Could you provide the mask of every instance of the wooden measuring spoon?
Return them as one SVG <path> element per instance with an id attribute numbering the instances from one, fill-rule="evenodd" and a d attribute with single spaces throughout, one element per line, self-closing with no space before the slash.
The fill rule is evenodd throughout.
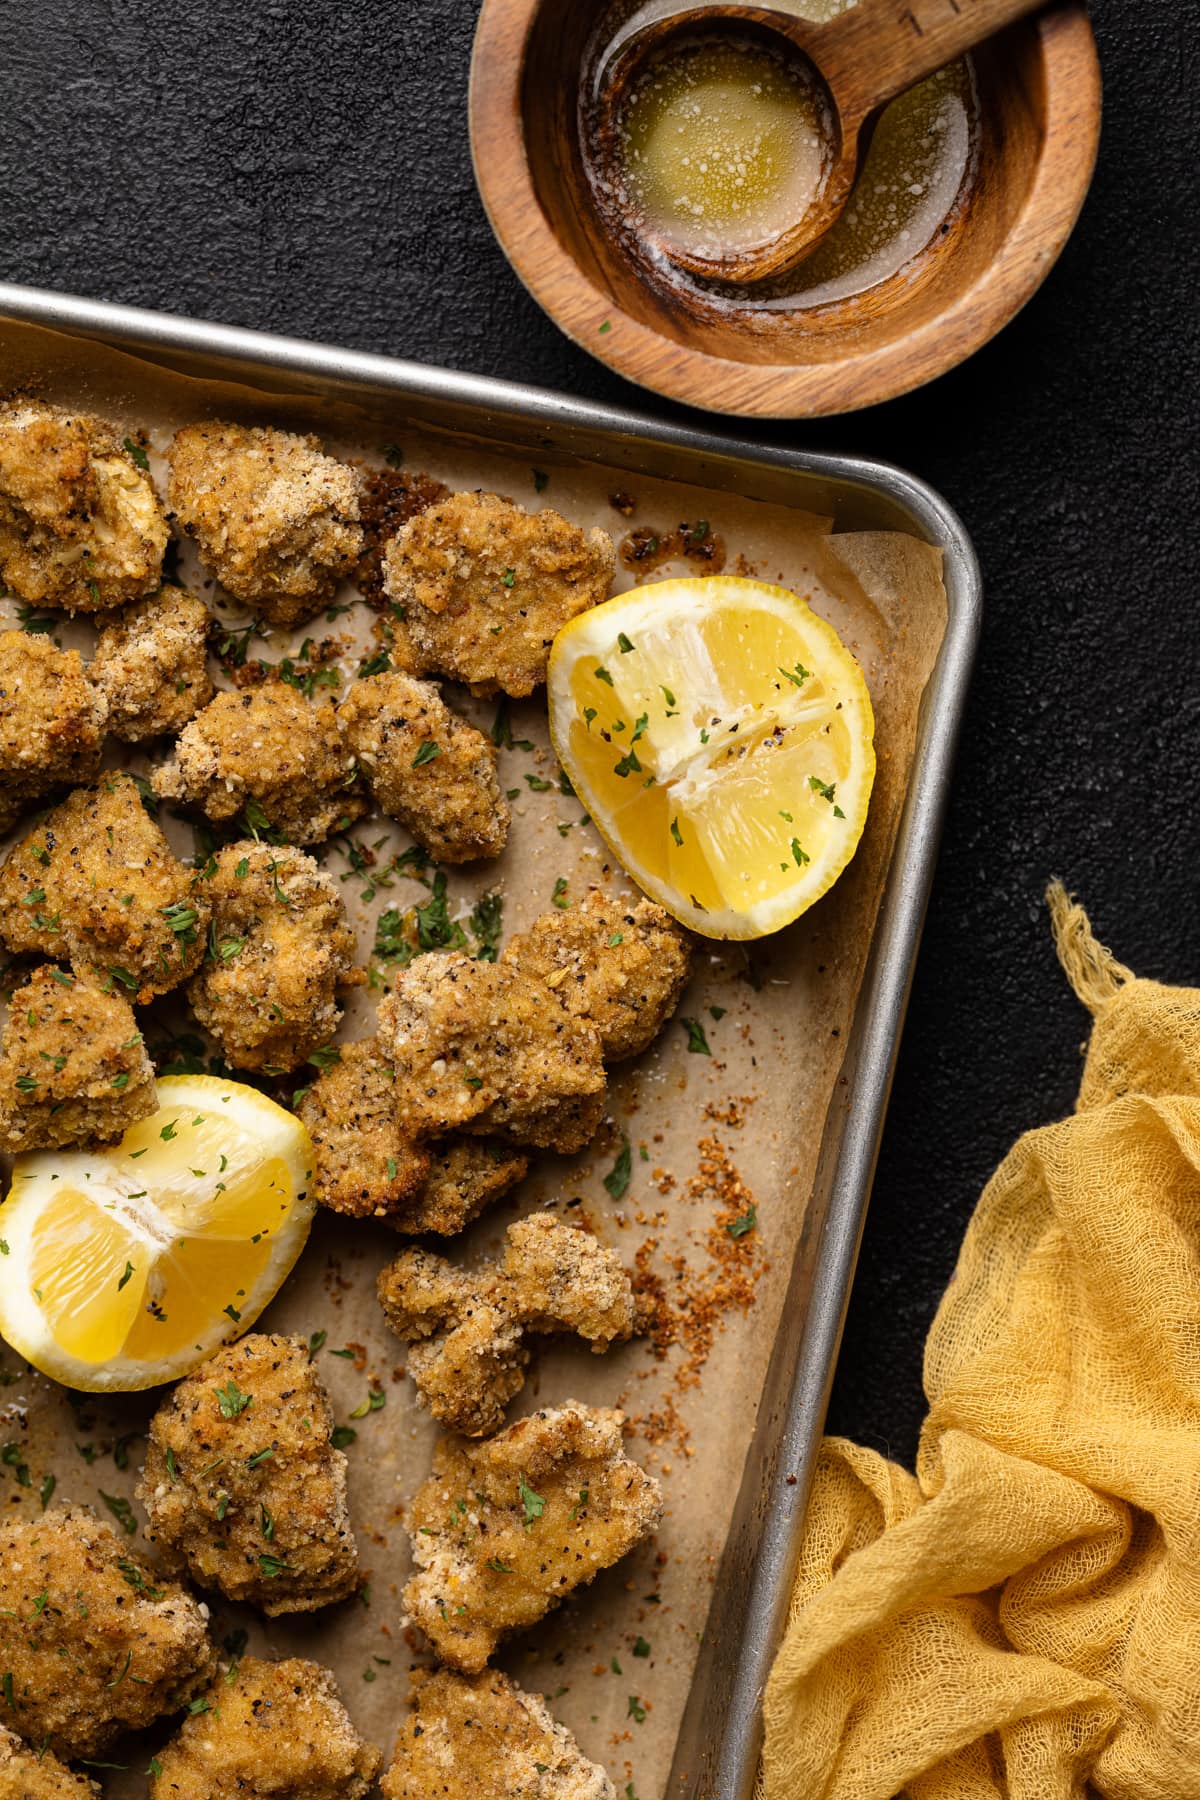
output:
<path id="1" fill-rule="evenodd" d="M 1037 10 L 1044 0 L 858 0 L 855 6 L 827 21 L 815 23 L 766 6 L 711 4 L 673 10 L 625 34 L 604 70 L 597 98 L 601 110 L 614 122 L 632 81 L 676 39 L 695 41 L 741 27 L 805 58 L 824 92 L 828 125 L 828 151 L 823 181 L 804 213 L 766 243 L 714 256 L 664 239 L 659 247 L 671 261 L 697 274 L 733 282 L 755 282 L 784 275 L 810 252 L 838 218 L 853 189 L 865 137 L 879 110 L 889 101 L 1027 13 Z"/>

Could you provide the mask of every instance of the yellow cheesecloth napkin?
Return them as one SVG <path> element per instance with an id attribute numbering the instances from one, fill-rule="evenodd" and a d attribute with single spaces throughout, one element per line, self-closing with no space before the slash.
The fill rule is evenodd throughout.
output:
<path id="1" fill-rule="evenodd" d="M 764 1800 L 1068 1800 L 1200 1800 L 1200 993 L 1135 978 L 1094 940 L 1084 912 L 1056 884 L 1049 895 L 1060 960 L 1094 1020 L 1075 1115 L 1022 1137 L 984 1190 L 926 1344 L 925 1384 L 930 1404 L 914 1477 L 870 1450 L 827 1438 L 819 1459 L 788 1628 L 765 1695 Z"/>

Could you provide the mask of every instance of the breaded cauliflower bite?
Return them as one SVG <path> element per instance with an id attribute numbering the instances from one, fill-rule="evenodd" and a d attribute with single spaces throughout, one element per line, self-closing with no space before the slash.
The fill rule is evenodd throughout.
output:
<path id="1" fill-rule="evenodd" d="M 496 748 L 483 733 L 452 712 L 432 684 L 394 672 L 357 680 L 338 710 L 338 724 L 379 809 L 402 824 L 437 862 L 460 863 L 499 855 L 505 846 L 510 820 L 510 807 L 499 786 Z"/>
<path id="2" fill-rule="evenodd" d="M 376 1039 L 342 1045 L 338 1060 L 320 1074 L 304 1094 L 296 1110 L 314 1142 L 314 1185 L 321 1203 L 339 1213 L 357 1217 L 385 1216 L 400 1208 L 421 1191 L 431 1159 L 397 1113 L 395 1073 L 379 1053 Z"/>
<path id="3" fill-rule="evenodd" d="M 435 1135 L 456 1128 L 500 1135 L 513 1141 L 570 1153 L 579 1149 L 592 1137 L 603 1113 L 606 1083 L 598 1036 L 590 1025 L 563 1007 L 550 989 L 528 982 L 512 964 L 480 962 L 455 952 L 427 953 L 404 971 L 378 1009 L 379 1047 L 396 1072 L 397 1108 L 416 1135 Z"/>
<path id="4" fill-rule="evenodd" d="M 196 541 L 202 563 L 232 596 L 270 625 L 291 626 L 307 620 L 329 603 L 339 580 L 352 573 L 365 546 L 360 519 L 358 477 L 350 467 L 323 453 L 318 437 L 215 421 L 178 430 L 170 452 L 169 503 L 180 525 Z"/>
<path id="5" fill-rule="evenodd" d="M 385 551 L 385 591 L 403 622 L 396 636 L 415 674 L 441 674 L 469 684 L 475 693 L 526 696 L 545 681 L 550 644 L 557 633 L 570 619 L 606 598 L 614 567 L 613 542 L 603 530 L 584 531 L 549 509 L 530 516 L 522 507 L 491 494 L 462 492 L 429 507 L 403 525 Z"/>
<path id="6" fill-rule="evenodd" d="M 124 1731 L 142 1728 L 185 1705 L 212 1677 L 217 1663 L 207 1630 L 207 1611 L 176 1583 L 165 1578 L 85 1507 L 53 1507 L 37 1519 L 0 1518 L 0 1670 L 5 1671 L 6 1720 L 28 1743 L 43 1744 L 61 1756 L 95 1758 Z"/>
<path id="7" fill-rule="evenodd" d="M 527 1157 L 500 1142 L 462 1137 L 424 1145 L 398 1113 L 395 1072 L 380 1054 L 376 1038 L 340 1046 L 338 1060 L 320 1074 L 299 1100 L 298 1113 L 310 1132 L 314 1148 L 314 1185 L 320 1202 L 332 1210 L 354 1217 L 379 1217 L 403 1233 L 452 1235 L 525 1176 Z"/>
<path id="8" fill-rule="evenodd" d="M 99 767 L 108 715 L 106 698 L 88 676 L 76 652 L 59 650 L 42 636 L 15 630 L 0 633 L 0 834 L 9 831 L 25 808 L 58 786 L 73 785 L 91 778 Z"/>
<path id="9" fill-rule="evenodd" d="M 328 702 L 315 703 L 282 681 L 252 690 L 220 693 L 185 726 L 177 742 L 173 758 L 152 772 L 154 791 L 197 808 L 218 825 L 244 814 L 248 825 L 259 832 L 269 830 L 296 845 L 312 845 L 345 828 L 365 811 L 365 802 L 354 789 L 358 772 L 338 733 L 334 707 Z"/>
<path id="10" fill-rule="evenodd" d="M 143 1004 L 178 985 L 192 974 L 203 956 L 210 909 L 196 876 L 175 858 L 162 831 L 144 809 L 133 778 L 115 772 L 102 776 L 96 787 L 79 789 L 37 823 L 14 847 L 0 872 L 0 936 L 10 950 L 69 961 L 77 973 Z"/>
<path id="11" fill-rule="evenodd" d="M 528 1157 L 510 1146 L 483 1138 L 453 1137 L 427 1145 L 429 1162 L 427 1174 L 414 1196 L 386 1218 L 389 1225 L 405 1234 L 455 1236 L 474 1218 L 523 1179 L 528 1169 Z"/>
<path id="12" fill-rule="evenodd" d="M 332 1672 L 300 1657 L 273 1662 L 245 1657 L 214 1682 L 205 1707 L 189 1716 L 158 1757 L 159 1769 L 151 1789 L 157 1800 L 245 1800 L 249 1796 L 271 1796 L 273 1800 L 363 1800 L 382 1762 L 379 1752 L 360 1737 L 347 1713 Z"/>
<path id="13" fill-rule="evenodd" d="M 441 1424 L 477 1438 L 500 1428 L 507 1405 L 522 1388 L 532 1353 L 531 1336 L 576 1332 L 599 1354 L 633 1334 L 634 1301 L 631 1283 L 616 1254 L 586 1232 L 540 1212 L 508 1227 L 502 1260 L 465 1271 L 424 1249 L 407 1249 L 379 1274 L 377 1291 L 389 1327 L 412 1346 L 406 1363 L 421 1402 Z"/>
<path id="14" fill-rule="evenodd" d="M 489 1669 L 472 1678 L 445 1671 L 412 1673 L 409 1714 L 400 1729 L 392 1764 L 382 1778 L 383 1800 L 617 1800 L 616 1791 L 604 1770 L 584 1757 L 569 1730 L 553 1718 L 541 1697 L 524 1692 L 499 1671 Z"/>
<path id="15" fill-rule="evenodd" d="M 200 1024 L 217 1040 L 227 1061 L 236 1068 L 277 1073 L 294 1070 L 332 1037 L 342 1014 L 337 991 L 351 982 L 355 944 L 339 894 L 331 878 L 303 851 L 248 841 L 228 846 L 217 855 L 215 871 L 203 882 L 212 913 L 207 956 L 189 986 L 188 996 Z"/>
<path id="16" fill-rule="evenodd" d="M 47 1748 L 32 1749 L 0 1725 L 0 1800 L 100 1800 L 101 1792 L 99 1784 L 84 1776 L 73 1772 Z"/>
<path id="17" fill-rule="evenodd" d="M 504 1636 L 536 1623 L 569 1594 L 618 1561 L 657 1528 L 663 1510 L 659 1485 L 624 1453 L 621 1413 L 571 1402 L 527 1416 L 481 1444 L 447 1437 L 435 1449 L 432 1474 L 414 1496 L 406 1524 L 418 1570 L 404 1589 L 403 1602 L 445 1663 L 466 1674 L 479 1674 Z"/>
<path id="18" fill-rule="evenodd" d="M 157 586 L 170 533 L 152 482 L 118 429 L 92 416 L 20 398 L 0 403 L 0 580 L 23 601 L 81 612 L 98 612 L 140 597 Z"/>
<path id="19" fill-rule="evenodd" d="M 345 1455 L 330 1445 L 333 1420 L 326 1392 L 311 1364 L 304 1339 L 252 1334 L 218 1353 L 176 1388 L 151 1419 L 148 1455 L 138 1491 L 150 1517 L 150 1534 L 170 1568 L 186 1571 L 201 1586 L 255 1606 L 269 1616 L 315 1610 L 353 1594 L 358 1582 L 358 1557 L 347 1508 Z"/>
<path id="20" fill-rule="evenodd" d="M 138 743 L 161 735 L 176 734 L 214 695 L 207 662 L 207 635 L 211 616 L 203 601 L 177 587 L 167 586 L 103 619 L 89 674 L 108 702 L 108 729 L 127 743 Z"/>
<path id="21" fill-rule="evenodd" d="M 598 1031 L 606 1063 L 637 1056 L 649 1047 L 677 1007 L 690 972 L 691 948 L 686 934 L 663 908 L 645 899 L 633 903 L 592 888 L 577 908 L 542 914 L 526 932 L 511 940 L 501 959 L 516 966 L 527 979 L 549 985 L 567 1008 L 585 1019 Z"/>
<path id="22" fill-rule="evenodd" d="M 129 1003 L 56 969 L 45 967 L 34 972 L 26 983 L 13 994 L 0 1043 L 0 1147 L 11 1152 L 117 1140 L 129 1126 L 157 1109 L 154 1071 Z"/>

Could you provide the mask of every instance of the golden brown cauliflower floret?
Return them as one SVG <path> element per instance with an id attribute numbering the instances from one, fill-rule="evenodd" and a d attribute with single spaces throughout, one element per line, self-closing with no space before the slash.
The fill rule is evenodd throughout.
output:
<path id="1" fill-rule="evenodd" d="M 269 1616 L 315 1610 L 353 1594 L 358 1582 L 357 1550 L 347 1511 L 345 1455 L 330 1444 L 333 1421 L 327 1395 L 309 1360 L 304 1340 L 254 1333 L 218 1353 L 176 1388 L 151 1420 L 148 1454 L 138 1493 L 150 1516 L 150 1534 L 170 1567 L 187 1571 L 198 1584 L 257 1607 Z"/>
<path id="2" fill-rule="evenodd" d="M 208 955 L 190 984 L 187 994 L 200 1023 L 218 1042 L 227 1061 L 236 1068 L 278 1073 L 297 1069 L 319 1045 L 328 1044 L 342 1016 L 337 991 L 352 981 L 355 942 L 338 892 L 329 876 L 303 851 L 248 841 L 225 847 L 217 856 L 215 870 L 203 886 L 212 910 Z"/>
<path id="3" fill-rule="evenodd" d="M 616 1791 L 604 1770 L 586 1759 L 568 1730 L 553 1718 L 541 1697 L 524 1692 L 499 1671 L 489 1669 L 472 1678 L 445 1671 L 413 1671 L 409 1714 L 400 1729 L 393 1762 L 382 1778 L 383 1800 L 617 1800 Z"/>
<path id="4" fill-rule="evenodd" d="M 381 811 L 400 822 L 437 862 L 458 863 L 499 855 L 505 845 L 511 812 L 499 786 L 496 749 L 484 734 L 451 711 L 432 684 L 397 673 L 388 673 L 355 681 L 337 713 L 343 737 L 362 768 L 366 784 Z"/>
<path id="5" fill-rule="evenodd" d="M 138 743 L 157 736 L 177 733 L 214 695 L 207 662 L 207 635 L 211 616 L 203 601 L 177 587 L 163 586 L 157 593 L 135 602 L 103 620 L 89 674 L 108 700 L 108 729 L 127 743 Z"/>
<path id="6" fill-rule="evenodd" d="M 154 791 L 198 808 L 217 824 L 244 814 L 248 826 L 257 831 L 271 831 L 298 845 L 316 844 L 354 821 L 365 811 L 365 802 L 354 790 L 357 770 L 341 741 L 332 704 L 312 702 L 286 683 L 278 683 L 252 690 L 219 693 L 181 732 L 172 760 L 152 772 Z"/>
<path id="7" fill-rule="evenodd" d="M 83 612 L 99 612 L 139 597 L 158 585 L 169 532 L 153 484 L 115 429 L 100 419 L 29 400 L 14 399 L 0 404 L 0 580 L 23 601 Z"/>
<path id="8" fill-rule="evenodd" d="M 446 1664 L 468 1674 L 480 1673 L 503 1636 L 536 1623 L 570 1593 L 619 1560 L 658 1527 L 662 1506 L 658 1483 L 625 1455 L 619 1412 L 572 1402 L 525 1417 L 482 1444 L 446 1437 L 435 1448 L 432 1474 L 415 1495 L 406 1521 L 418 1570 L 404 1589 L 403 1602 Z"/>
<path id="9" fill-rule="evenodd" d="M 46 1748 L 32 1749 L 0 1725 L 0 1800 L 100 1800 L 101 1790 L 98 1783 L 73 1772 Z"/>
<path id="10" fill-rule="evenodd" d="M 73 785 L 92 777 L 99 767 L 108 712 L 105 696 L 92 684 L 76 651 L 60 651 L 43 637 L 14 630 L 0 633 L 0 834 L 10 830 L 24 808 L 59 785 Z"/>
<path id="11" fill-rule="evenodd" d="M 4 1717 L 29 1743 L 44 1743 L 61 1756 L 96 1758 L 125 1730 L 138 1729 L 183 1706 L 213 1675 L 216 1657 L 207 1634 L 207 1612 L 177 1583 L 167 1580 L 85 1507 L 56 1507 L 36 1519 L 0 1518 L 0 1669 L 11 1675 L 11 1701 Z"/>
<path id="12" fill-rule="evenodd" d="M 0 1045 L 0 1147 L 11 1152 L 117 1140 L 129 1125 L 155 1111 L 157 1101 L 154 1073 L 130 1005 L 115 994 L 107 994 L 57 969 L 41 968 L 13 994 Z"/>
<path id="13" fill-rule="evenodd" d="M 475 693 L 526 696 L 545 680 L 550 645 L 557 632 L 572 618 L 605 598 L 615 565 L 612 541 L 600 528 L 585 532 L 549 509 L 531 516 L 521 507 L 491 494 L 463 492 L 431 506 L 403 525 L 385 551 L 385 592 L 401 610 L 403 650 L 416 674 L 438 673 L 469 684 Z"/>
<path id="14" fill-rule="evenodd" d="M 395 1073 L 379 1054 L 376 1039 L 342 1045 L 338 1060 L 322 1072 L 306 1091 L 297 1109 L 312 1138 L 314 1149 L 314 1184 L 320 1202 L 334 1211 L 356 1217 L 384 1216 L 401 1207 L 420 1192 L 429 1166 L 429 1157 L 397 1113 Z"/>
<path id="15" fill-rule="evenodd" d="M 379 1049 L 396 1070 L 397 1111 L 417 1136 L 462 1128 L 569 1153 L 581 1148 L 594 1133 L 604 1110 L 605 1080 L 598 1036 L 588 1023 L 563 1008 L 551 990 L 526 981 L 512 964 L 490 964 L 450 952 L 425 954 L 404 971 L 378 1010 Z"/>
<path id="16" fill-rule="evenodd" d="M 567 1008 L 585 1018 L 599 1033 L 605 1061 L 619 1061 L 645 1052 L 674 1012 L 690 973 L 691 951 L 687 936 L 663 908 L 645 899 L 634 903 L 592 889 L 576 909 L 543 913 L 528 930 L 511 941 L 501 960 L 516 965 L 527 979 L 548 985 Z"/>
<path id="17" fill-rule="evenodd" d="M 15 845 L 0 872 L 0 934 L 9 949 L 69 961 L 77 972 L 143 1003 L 190 977 L 203 955 L 210 910 L 195 875 L 175 858 L 162 831 L 146 813 L 132 777 L 115 772 L 103 776 L 96 787 L 76 790 Z"/>
<path id="18" fill-rule="evenodd" d="M 353 470 L 323 452 L 318 437 L 215 421 L 178 430 L 170 452 L 169 501 L 177 520 L 198 545 L 201 561 L 231 595 L 269 624 L 289 627 L 308 619 L 329 603 L 339 580 L 353 572 L 365 543 L 360 525 L 358 480 Z"/>
<path id="19" fill-rule="evenodd" d="M 406 1363 L 422 1404 L 444 1425 L 473 1437 L 483 1436 L 502 1425 L 505 1408 L 523 1386 L 532 1351 L 529 1339 L 536 1334 L 577 1333 L 599 1354 L 632 1334 L 634 1319 L 633 1289 L 617 1255 L 588 1233 L 539 1212 L 509 1226 L 502 1260 L 466 1271 L 423 1249 L 404 1250 L 378 1277 L 378 1295 L 390 1328 L 412 1346 Z"/>
<path id="20" fill-rule="evenodd" d="M 501 1142 L 469 1137 L 451 1138 L 428 1145 L 428 1170 L 416 1194 L 387 1216 L 387 1223 L 401 1233 L 455 1235 L 490 1204 L 512 1189 L 528 1172 L 528 1157 Z"/>
<path id="21" fill-rule="evenodd" d="M 363 1800 L 383 1760 L 378 1751 L 359 1736 L 343 1704 L 334 1675 L 318 1664 L 295 1657 L 275 1662 L 245 1657 L 222 1675 L 209 1691 L 207 1708 L 188 1717 L 158 1757 L 160 1768 L 151 1790 L 158 1800 L 245 1800 L 268 1795 L 274 1800 Z"/>

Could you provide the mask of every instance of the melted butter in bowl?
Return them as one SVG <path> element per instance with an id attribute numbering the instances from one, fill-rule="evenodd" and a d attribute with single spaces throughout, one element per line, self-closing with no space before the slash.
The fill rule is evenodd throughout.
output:
<path id="1" fill-rule="evenodd" d="M 806 212 L 819 192 L 828 163 L 828 122 L 823 97 L 807 73 L 761 45 L 715 37 L 673 47 L 638 76 L 626 97 L 618 125 L 618 152 L 630 221 L 639 234 L 663 246 L 714 259 L 768 242 Z"/>

